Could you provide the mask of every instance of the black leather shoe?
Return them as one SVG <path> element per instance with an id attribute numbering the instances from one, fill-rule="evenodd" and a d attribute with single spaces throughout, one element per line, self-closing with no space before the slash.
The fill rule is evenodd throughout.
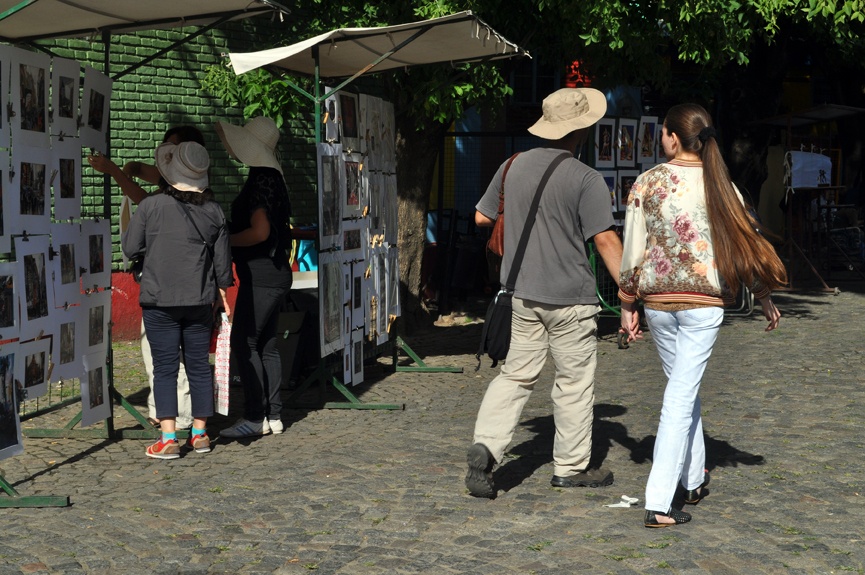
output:
<path id="1" fill-rule="evenodd" d="M 705 487 L 709 484 L 710 479 L 708 471 L 706 471 L 704 477 L 704 481 L 698 488 L 691 490 L 685 490 L 684 498 L 684 502 L 688 504 L 694 505 L 698 504 L 701 500 L 709 494 L 709 490 Z"/>
<path id="2" fill-rule="evenodd" d="M 689 522 L 692 518 L 690 514 L 686 512 L 674 509 L 670 509 L 669 513 L 664 513 L 657 511 L 647 510 L 644 521 L 644 526 L 648 528 L 662 528 Z M 658 517 L 667 517 L 673 519 L 675 523 L 664 523 L 657 520 Z"/>
<path id="3" fill-rule="evenodd" d="M 495 498 L 495 489 L 492 477 L 492 468 L 495 462 L 487 447 L 480 443 L 476 443 L 470 447 L 467 456 L 468 469 L 465 481 L 466 486 L 473 497 Z"/>
<path id="4" fill-rule="evenodd" d="M 590 487 L 594 488 L 598 487 L 611 485 L 614 481 L 614 477 L 612 472 L 604 468 L 592 469 L 569 476 L 564 477 L 554 475 L 551 481 L 551 485 L 555 487 L 569 488 L 574 487 Z"/>

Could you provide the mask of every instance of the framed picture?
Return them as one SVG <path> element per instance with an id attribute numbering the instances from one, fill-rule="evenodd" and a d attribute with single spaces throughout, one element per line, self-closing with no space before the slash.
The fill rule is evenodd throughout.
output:
<path id="1" fill-rule="evenodd" d="M 53 326 L 52 315 L 55 307 L 54 292 L 49 286 L 50 275 L 49 262 L 49 236 L 15 237 L 15 246 L 17 261 L 17 277 L 24 282 L 19 290 L 20 300 L 19 337 L 21 341 L 27 341 L 50 333 Z"/>
<path id="2" fill-rule="evenodd" d="M 80 225 L 76 223 L 60 223 L 51 224 L 51 248 L 53 256 L 51 262 L 55 307 L 61 308 L 80 303 L 81 299 L 80 270 L 85 259 L 82 254 L 80 236 Z"/>
<path id="3" fill-rule="evenodd" d="M 50 154 L 50 175 L 49 182 L 53 191 L 54 205 L 54 221 L 63 221 L 81 218 L 82 176 L 82 149 L 80 139 L 73 137 L 60 137 L 53 136 Z"/>
<path id="4" fill-rule="evenodd" d="M 65 138 L 78 136 L 78 130 L 79 97 L 81 78 L 81 66 L 78 61 L 55 57 L 52 59 L 51 80 L 51 107 L 50 128 L 51 134 Z"/>
<path id="5" fill-rule="evenodd" d="M 348 329 L 343 333 L 344 346 L 342 352 L 342 369 L 343 373 L 342 378 L 342 382 L 347 385 L 351 384 L 352 369 L 351 354 L 351 311 L 348 306 L 344 308 L 344 329 Z"/>
<path id="6" fill-rule="evenodd" d="M 352 386 L 356 386 L 364 382 L 363 371 L 363 365 L 364 361 L 363 352 L 363 329 L 356 329 L 352 331 L 351 344 L 351 363 L 352 367 L 351 376 L 351 382 Z"/>
<path id="7" fill-rule="evenodd" d="M 10 72 L 11 88 L 11 100 L 13 115 L 10 121 L 12 140 L 16 146 L 28 146 L 45 148 L 49 146 L 48 130 L 49 82 L 50 58 L 47 54 L 14 48 L 10 48 L 11 54 Z"/>
<path id="8" fill-rule="evenodd" d="M 1 262 L 0 267 L 0 341 L 19 339 L 19 315 L 18 308 L 19 296 L 18 291 L 19 279 L 17 262 Z"/>
<path id="9" fill-rule="evenodd" d="M 637 133 L 637 120 L 633 119 L 621 118 L 618 123 L 617 142 L 617 154 L 616 163 L 617 167 L 634 167 L 636 163 L 635 145 Z"/>
<path id="10" fill-rule="evenodd" d="M 351 326 L 352 330 L 360 329 L 363 330 L 365 322 L 364 292 L 365 294 L 363 277 L 366 267 L 366 261 L 354 261 L 351 265 L 352 272 L 351 279 L 351 294 L 350 307 L 352 315 L 352 319 Z"/>
<path id="11" fill-rule="evenodd" d="M 339 141 L 339 126 L 338 122 L 339 114 L 339 100 L 335 93 L 325 99 L 324 106 L 324 110 L 322 116 L 322 122 L 324 125 L 324 138 L 326 142 L 335 143 Z M 330 88 L 325 88 L 327 93 Z"/>
<path id="12" fill-rule="evenodd" d="M 25 232 L 29 235 L 48 234 L 50 226 L 50 187 L 49 154 L 48 148 L 41 148 L 21 146 L 14 146 L 12 154 L 12 178 L 3 183 L 4 187 L 8 183 L 12 193 L 7 193 L 4 208 L 12 212 L 7 220 L 10 233 L 17 235 Z"/>
<path id="13" fill-rule="evenodd" d="M 106 289 L 101 291 L 94 291 L 84 295 L 82 299 L 81 321 L 86 323 L 85 330 L 81 335 L 87 335 L 82 340 L 82 354 L 88 354 L 98 352 L 105 354 L 108 348 L 109 323 L 111 318 L 111 291 Z"/>
<path id="14" fill-rule="evenodd" d="M 388 293 L 387 297 L 388 305 L 388 312 L 391 317 L 389 321 L 401 315 L 400 302 L 400 279 L 398 255 L 398 246 L 389 246 L 387 254 L 387 269 Z"/>
<path id="15" fill-rule="evenodd" d="M 19 194 L 7 193 L 12 190 L 10 179 L 9 153 L 5 150 L 0 150 L 0 253 L 7 253 L 11 252 L 11 237 L 15 219 L 13 211 L 20 213 L 20 197 L 15 198 L 11 197 Z M 0 68 L 7 63 L 0 61 Z M 14 199 L 14 209 L 12 205 Z M 4 115 L 0 112 L 0 116 Z"/>
<path id="16" fill-rule="evenodd" d="M 11 145 L 11 129 L 10 131 L 11 119 L 6 112 L 9 102 L 10 80 L 10 73 L 12 56 L 17 49 L 3 43 L 0 47 L 0 112 L 0 148 L 8 149 Z"/>
<path id="17" fill-rule="evenodd" d="M 104 154 L 107 150 L 108 124 L 113 81 L 106 75 L 91 67 L 85 65 L 83 89 L 83 98 L 81 102 L 81 125 L 79 131 L 82 146 L 86 149 L 91 149 Z"/>
<path id="18" fill-rule="evenodd" d="M 616 122 L 614 118 L 602 118 L 595 126 L 595 142 L 594 167 L 599 170 L 606 168 L 614 168 L 616 164 L 614 152 L 615 148 L 615 128 Z"/>
<path id="19" fill-rule="evenodd" d="M 363 233 L 362 235 L 363 220 L 357 219 L 352 220 L 343 221 L 342 232 L 343 236 L 341 241 L 343 254 L 346 262 L 363 259 Z"/>
<path id="20" fill-rule="evenodd" d="M 360 153 L 345 154 L 344 160 L 346 185 L 342 203 L 341 204 L 342 218 L 345 219 L 361 216 L 361 203 L 360 199 L 362 194 L 363 181 L 362 177 L 363 161 Z"/>
<path id="21" fill-rule="evenodd" d="M 658 129 L 658 118 L 655 116 L 644 116 L 640 118 L 639 125 L 638 149 L 637 160 L 639 164 L 654 164 L 656 160 L 656 140 L 659 136 Z"/>
<path id="22" fill-rule="evenodd" d="M 626 209 L 628 196 L 631 187 L 639 175 L 639 171 L 635 170 L 619 170 L 618 173 L 617 200 L 618 211 L 625 211 Z"/>
<path id="23" fill-rule="evenodd" d="M 376 289 L 378 296 L 378 301 L 376 317 L 376 343 L 381 346 L 388 341 L 389 337 L 388 329 L 389 325 L 388 277 L 387 274 L 387 254 L 386 247 L 381 246 L 376 249 L 373 258 L 376 277 Z"/>
<path id="24" fill-rule="evenodd" d="M 345 170 L 341 144 L 320 143 L 317 147 L 318 157 L 318 192 L 319 212 L 319 247 L 321 252 L 338 247 L 341 240 L 341 200 L 345 195 Z"/>
<path id="25" fill-rule="evenodd" d="M 55 313 L 56 323 L 58 327 L 52 347 L 52 359 L 54 366 L 50 376 L 50 382 L 82 378 L 83 370 L 82 358 L 84 347 L 83 339 L 88 338 L 87 325 L 83 319 L 82 313 L 85 308 L 80 304 L 57 309 Z"/>
<path id="26" fill-rule="evenodd" d="M 338 120 L 340 135 L 340 141 L 345 151 L 349 153 L 354 152 L 360 152 L 360 138 L 358 116 L 359 112 L 358 95 L 341 91 L 337 93 L 339 103 Z"/>
<path id="27" fill-rule="evenodd" d="M 19 346 L 17 342 L 8 342 L 0 345 L 0 460 L 23 453 L 23 444 L 19 418 L 16 379 L 16 362 Z M 0 61 L 0 66 L 6 66 L 6 60 Z"/>
<path id="28" fill-rule="evenodd" d="M 599 172 L 608 188 L 610 195 L 611 210 L 614 214 L 618 210 L 616 188 L 617 190 L 618 173 L 615 171 L 604 170 Z"/>
<path id="29" fill-rule="evenodd" d="M 85 258 L 81 263 L 85 271 L 83 275 L 83 288 L 102 288 L 111 286 L 111 223 L 108 219 L 92 220 L 81 220 L 81 240 Z"/>
<path id="30" fill-rule="evenodd" d="M 106 354 L 104 351 L 84 355 L 83 360 L 83 371 L 80 381 L 82 407 L 81 426 L 85 427 L 106 419 L 111 416 L 111 408 L 107 377 Z"/>
<path id="31" fill-rule="evenodd" d="M 22 399 L 29 400 L 40 397 L 46 393 L 48 388 L 48 377 L 50 362 L 50 349 L 52 337 L 44 337 L 19 344 L 16 364 L 15 368 L 17 373 L 16 379 L 21 383 L 23 390 L 23 395 Z"/>
<path id="32" fill-rule="evenodd" d="M 334 252 L 320 252 L 319 257 L 319 321 L 320 345 L 321 357 L 323 358 L 343 349 L 342 326 L 344 319 L 344 305 L 342 264 L 340 255 Z"/>

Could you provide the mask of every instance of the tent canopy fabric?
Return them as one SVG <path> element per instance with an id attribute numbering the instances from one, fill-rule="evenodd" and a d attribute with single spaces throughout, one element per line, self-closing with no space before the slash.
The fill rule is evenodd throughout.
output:
<path id="1" fill-rule="evenodd" d="M 260 67 L 272 66 L 311 76 L 315 74 L 315 51 L 317 47 L 319 58 L 319 77 L 334 78 L 352 76 L 361 72 L 365 74 L 417 65 L 447 62 L 457 63 L 508 58 L 518 56 L 529 56 L 528 52 L 502 37 L 469 10 L 443 17 L 412 23 L 373 28 L 344 28 L 331 31 L 289 46 L 249 53 L 229 53 L 235 73 L 241 74 Z M 370 65 L 404 43 L 397 51 L 374 66 Z"/>
<path id="2" fill-rule="evenodd" d="M 22 43 L 42 39 L 101 35 L 104 31 L 116 34 L 138 31 L 183 26 L 205 26 L 222 19 L 240 19 L 276 11 L 289 12 L 284 6 L 270 0 L 25 0 L 0 0 L 0 40 L 10 43 Z"/>

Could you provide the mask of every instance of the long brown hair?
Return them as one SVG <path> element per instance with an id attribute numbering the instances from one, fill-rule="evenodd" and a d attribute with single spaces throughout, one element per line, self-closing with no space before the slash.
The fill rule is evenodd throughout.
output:
<path id="1" fill-rule="evenodd" d="M 707 209 L 716 264 L 720 274 L 734 295 L 738 293 L 740 281 L 749 287 L 758 282 L 772 291 L 787 283 L 787 273 L 774 248 L 758 231 L 758 225 L 744 207 L 732 183 L 728 169 L 721 155 L 710 116 L 704 107 L 690 103 L 673 106 L 667 114 L 664 124 L 668 132 L 677 134 L 682 150 L 698 154 L 702 159 Z"/>

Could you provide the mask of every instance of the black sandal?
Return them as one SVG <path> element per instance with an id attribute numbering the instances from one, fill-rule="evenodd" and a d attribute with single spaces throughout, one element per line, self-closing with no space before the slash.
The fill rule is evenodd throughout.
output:
<path id="1" fill-rule="evenodd" d="M 710 478 L 708 472 L 706 470 L 703 483 L 695 489 L 691 490 L 685 490 L 684 502 L 688 504 L 695 505 L 699 503 L 704 498 L 710 493 L 706 487 L 709 483 Z"/>
<path id="2" fill-rule="evenodd" d="M 670 526 L 689 522 L 692 518 L 690 514 L 686 512 L 674 509 L 670 509 L 669 513 L 665 513 L 657 511 L 647 510 L 644 522 L 644 526 L 648 528 L 662 528 Z M 657 520 L 657 516 L 668 517 L 674 520 L 674 523 L 662 523 Z"/>

